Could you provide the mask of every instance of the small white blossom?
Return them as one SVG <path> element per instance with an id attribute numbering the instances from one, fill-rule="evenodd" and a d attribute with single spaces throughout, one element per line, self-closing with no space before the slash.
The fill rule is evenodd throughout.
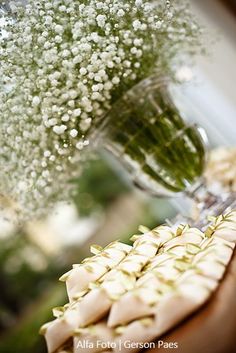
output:
<path id="1" fill-rule="evenodd" d="M 54 29 L 56 33 L 61 34 L 65 31 L 64 30 L 63 26 L 56 24 L 58 25 L 55 25 Z"/>
<path id="2" fill-rule="evenodd" d="M 47 151 L 44 152 L 44 157 L 48 158 L 49 156 L 50 158 L 51 152 L 47 150 Z"/>
<path id="3" fill-rule="evenodd" d="M 65 125 L 61 125 L 59 126 L 57 125 L 53 127 L 53 131 L 58 135 L 60 135 L 64 133 L 67 128 Z"/>
<path id="4" fill-rule="evenodd" d="M 106 16 L 104 15 L 99 14 L 96 18 L 98 26 L 100 27 L 104 27 L 106 20 Z"/>
<path id="5" fill-rule="evenodd" d="M 84 146 L 83 142 L 79 142 L 76 144 L 76 148 L 79 150 L 82 150 Z"/>
<path id="6" fill-rule="evenodd" d="M 124 10 L 122 9 L 120 9 L 117 13 L 117 14 L 119 17 L 123 17 L 125 14 Z"/>
<path id="7" fill-rule="evenodd" d="M 136 20 L 133 22 L 133 26 L 134 30 L 137 30 L 141 28 L 142 24 L 140 21 L 141 20 Z"/>
<path id="8" fill-rule="evenodd" d="M 35 96 L 32 101 L 32 105 L 34 106 L 38 106 L 40 103 L 40 98 L 37 96 Z"/>
<path id="9" fill-rule="evenodd" d="M 81 109 L 79 108 L 75 109 L 73 112 L 73 116 L 75 117 L 79 117 L 81 114 Z"/>
<path id="10" fill-rule="evenodd" d="M 63 122 L 67 122 L 71 119 L 70 118 L 69 114 L 64 114 L 61 119 Z"/>
<path id="11" fill-rule="evenodd" d="M 117 77 L 115 77 L 112 79 L 112 83 L 116 85 L 119 84 L 120 80 L 119 77 L 115 76 Z"/>
<path id="12" fill-rule="evenodd" d="M 78 134 L 78 131 L 76 129 L 72 129 L 70 132 L 71 137 L 75 138 Z"/>
<path id="13" fill-rule="evenodd" d="M 137 82 L 152 74 L 156 68 L 169 72 L 179 48 L 192 51 L 198 28 L 185 5 L 179 0 L 173 0 L 173 7 L 168 0 L 163 0 L 161 7 L 158 1 L 150 4 L 150 0 L 107 0 L 103 1 L 95 0 L 27 0 L 27 7 L 22 7 L 13 20 L 9 20 L 0 37 L 1 42 L 0 57 L 0 104 L 1 108 L 0 121 L 1 126 L 0 133 L 0 194 L 4 194 L 16 200 L 17 204 L 31 216 L 37 210 L 39 214 L 56 199 L 67 199 L 70 192 L 70 184 L 67 180 L 77 176 L 81 150 L 89 144 L 89 134 L 96 117 L 105 117 L 111 106 L 111 96 L 120 97 Z"/>
<path id="14" fill-rule="evenodd" d="M 86 75 L 87 71 L 87 69 L 83 67 L 81 68 L 80 69 L 80 73 L 82 76 Z"/>

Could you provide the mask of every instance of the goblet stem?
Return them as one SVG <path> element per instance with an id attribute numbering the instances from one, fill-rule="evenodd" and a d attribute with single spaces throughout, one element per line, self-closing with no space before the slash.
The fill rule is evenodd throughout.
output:
<path id="1" fill-rule="evenodd" d="M 201 177 L 197 184 L 190 188 L 185 190 L 184 194 L 193 201 L 198 208 L 199 210 L 204 209 L 210 208 L 218 202 L 219 202 L 220 196 L 215 194 L 210 191 L 209 190 L 206 184 L 204 177 Z"/>
<path id="2" fill-rule="evenodd" d="M 189 217 L 184 216 L 180 214 L 176 216 L 173 220 L 166 221 L 172 225 L 177 225 L 181 223 L 186 222 L 191 226 L 200 228 L 204 230 L 208 227 L 211 217 L 215 217 L 230 211 L 236 207 L 236 192 L 228 193 L 215 194 L 209 190 L 203 177 L 200 182 L 194 187 L 185 191 L 184 193 L 187 197 L 193 201 L 194 205 L 192 213 Z"/>

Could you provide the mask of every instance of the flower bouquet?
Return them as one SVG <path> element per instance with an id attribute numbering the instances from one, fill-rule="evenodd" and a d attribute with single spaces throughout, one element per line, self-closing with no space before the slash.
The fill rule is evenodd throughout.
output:
<path id="1" fill-rule="evenodd" d="M 69 200 L 73 190 L 72 179 L 78 176 L 83 160 L 83 151 L 84 147 L 97 141 L 96 132 L 106 122 L 111 145 L 121 145 L 128 160 L 137 163 L 143 172 L 151 181 L 173 191 L 181 191 L 201 174 L 204 163 L 202 142 L 193 126 L 186 127 L 180 114 L 168 98 L 162 78 L 173 79 L 176 69 L 186 55 L 199 51 L 199 28 L 186 3 L 178 0 L 169 1 L 161 0 L 154 2 L 143 0 L 129 1 L 107 0 L 103 2 L 96 0 L 85 1 L 63 0 L 29 0 L 25 5 L 15 2 L 9 2 L 9 11 L 5 16 L 5 27 L 1 37 L 0 100 L 1 109 L 0 154 L 2 168 L 0 172 L 1 187 L 0 192 L 13 200 L 26 218 L 43 214 L 57 199 Z M 137 103 L 137 109 L 129 112 L 122 105 L 128 91 L 132 93 L 132 88 L 150 76 L 160 78 L 159 83 L 152 93 L 156 106 L 150 108 L 150 99 L 142 103 L 143 97 L 134 90 L 133 107 Z M 146 92 L 150 89 L 142 85 L 137 89 Z M 157 80 L 152 79 L 150 88 Z M 180 164 L 180 154 L 184 158 Z M 172 141 L 168 146 L 167 139 Z"/>

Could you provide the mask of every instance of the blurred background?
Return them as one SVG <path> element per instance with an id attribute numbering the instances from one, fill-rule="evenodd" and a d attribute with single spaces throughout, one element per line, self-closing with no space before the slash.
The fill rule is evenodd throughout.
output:
<path id="1" fill-rule="evenodd" d="M 34 221 L 19 228 L 9 222 L 9 215 L 4 208 L 0 209 L 0 275 L 1 279 L 0 302 L 0 353 L 46 353 L 44 341 L 38 334 L 39 326 L 52 318 L 51 307 L 64 304 L 66 300 L 64 284 L 57 282 L 61 274 L 69 270 L 73 263 L 79 263 L 84 257 L 89 255 L 89 245 L 96 243 L 104 245 L 115 239 L 126 241 L 132 234 L 136 233 L 139 225 L 144 224 L 150 228 L 172 217 L 179 211 L 187 208 L 186 200 L 179 198 L 174 200 L 154 199 L 133 188 L 119 172 L 112 167 L 103 154 L 89 157 L 80 179 L 76 181 L 77 192 L 73 205 L 58 204 L 52 213 L 43 221 Z M 194 113 L 193 119 L 207 130 L 212 147 L 236 145 L 236 92 L 235 88 L 236 76 L 236 0 L 191 0 L 194 10 L 206 27 L 209 38 L 214 38 L 208 55 L 197 59 L 192 82 L 184 85 L 181 89 L 185 97 L 185 105 L 189 106 Z"/>

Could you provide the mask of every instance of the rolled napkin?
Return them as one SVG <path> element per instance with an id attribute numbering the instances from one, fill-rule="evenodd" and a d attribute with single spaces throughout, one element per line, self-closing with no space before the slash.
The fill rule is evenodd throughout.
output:
<path id="1" fill-rule="evenodd" d="M 91 246 L 91 252 L 95 253 L 95 256 L 84 260 L 81 265 L 75 265 L 74 269 L 62 276 L 60 280 L 66 281 L 68 294 L 71 301 L 76 299 L 76 302 L 69 304 L 62 308 L 61 313 L 57 319 L 50 322 L 42 327 L 41 331 L 45 336 L 49 353 L 53 352 L 68 340 L 72 336 L 75 329 L 80 325 L 81 321 L 80 308 L 79 303 L 82 298 L 89 290 L 89 284 L 95 280 L 99 279 L 104 273 L 108 272 L 110 268 L 115 266 L 126 257 L 132 248 L 131 246 L 118 242 L 113 242 L 103 249 L 96 246 Z"/>
<path id="2" fill-rule="evenodd" d="M 78 268 L 85 270 L 78 275 L 78 280 L 82 273 L 91 273 L 97 279 L 91 281 L 92 275 L 77 284 L 76 279 L 73 285 L 70 276 L 70 293 L 75 292 L 71 296 L 71 302 L 63 307 L 54 309 L 56 319 L 42 327 L 42 332 L 45 336 L 49 353 L 59 353 L 63 351 L 77 353 L 84 351 L 92 353 L 101 352 L 135 352 L 145 348 L 145 344 L 156 339 L 206 302 L 217 287 L 231 258 L 236 242 L 236 210 L 224 215 L 214 218 L 205 233 L 195 228 L 191 228 L 186 225 L 181 225 L 178 229 L 162 226 L 150 231 L 140 227 L 144 234 L 132 236 L 133 247 L 127 246 L 125 256 L 121 255 L 121 251 L 115 252 L 114 259 L 110 260 L 110 264 L 98 261 L 97 269 L 91 272 L 91 268 L 83 268 L 85 266 L 96 263 L 104 249 L 94 248 L 96 261 L 89 259 L 84 262 Z M 81 340 L 92 343 L 86 347 L 80 344 Z M 110 255 L 103 255 L 105 259 L 110 259 Z"/>
<path id="3" fill-rule="evenodd" d="M 61 280 L 66 281 L 68 295 L 73 304 L 67 306 L 66 311 L 61 314 L 63 315 L 42 328 L 42 333 L 44 333 L 49 352 L 53 352 L 68 340 L 76 328 L 90 324 L 97 321 L 106 315 L 110 308 L 114 299 L 133 287 L 137 277 L 141 270 L 157 252 L 159 247 L 166 241 L 174 236 L 173 232 L 170 227 L 162 226 L 157 228 L 152 232 L 138 236 L 132 247 L 122 243 L 116 242 L 111 243 L 103 250 L 96 247 L 91 250 L 97 254 L 94 257 L 86 259 L 83 263 L 61 277 Z M 108 272 L 108 265 L 118 267 Z M 58 338 L 57 332 L 64 331 Z M 96 303 L 96 310 L 94 310 L 94 303 Z"/>
<path id="4" fill-rule="evenodd" d="M 88 294 L 83 297 L 79 303 L 79 310 L 80 318 L 79 322 L 80 326 L 85 326 L 93 323 L 104 317 L 109 311 L 114 301 L 119 299 L 124 293 L 130 290 L 134 287 L 137 277 L 139 277 L 142 270 L 153 257 L 157 254 L 158 250 L 168 239 L 172 239 L 174 235 L 173 231 L 168 227 L 161 226 L 154 231 L 137 237 L 133 245 L 133 248 L 123 261 L 121 261 L 117 267 L 102 277 L 95 285 Z M 93 303 L 96 303 L 96 311 L 93 307 Z"/>
<path id="5" fill-rule="evenodd" d="M 104 282 L 96 284 L 98 286 L 94 288 L 85 296 L 84 296 L 78 304 L 79 318 L 79 325 L 82 327 L 93 323 L 99 320 L 105 316 L 108 312 L 114 300 L 115 300 L 121 295 L 125 292 L 131 289 L 134 285 L 137 277 L 133 274 L 129 274 L 118 270 L 113 270 L 104 278 Z"/>
<path id="6" fill-rule="evenodd" d="M 202 246 L 202 250 L 195 257 L 192 265 L 196 268 L 197 272 L 203 275 L 217 280 L 221 280 L 223 276 L 225 271 L 225 267 L 229 262 L 232 256 L 235 245 L 233 243 L 218 237 L 214 236 L 209 239 L 206 239 Z"/>
<path id="7" fill-rule="evenodd" d="M 86 259 L 79 265 L 74 265 L 72 270 L 68 272 L 60 278 L 61 281 L 65 281 L 67 289 L 68 296 L 70 301 L 76 300 L 79 294 L 80 297 L 80 293 L 88 289 L 89 283 L 96 281 L 111 269 L 117 265 L 125 258 L 127 254 L 131 251 L 132 247 L 126 244 L 119 242 L 113 242 L 107 246 L 103 249 L 98 246 L 92 246 L 90 251 L 96 255 Z"/>
<path id="8" fill-rule="evenodd" d="M 208 299 L 211 293 L 217 286 L 217 281 L 198 275 L 195 275 L 190 272 L 184 276 L 172 290 L 165 294 L 163 296 L 155 307 L 152 316 L 148 317 L 150 321 L 149 324 L 145 324 L 145 319 L 143 322 L 143 319 L 131 322 L 129 325 L 117 330 L 122 333 L 116 338 L 115 343 L 116 341 L 114 352 L 117 353 L 122 351 L 122 353 L 131 352 L 137 352 L 147 343 L 159 337 L 180 321 L 197 309 Z M 128 346 L 127 342 L 135 343 Z"/>
<path id="9" fill-rule="evenodd" d="M 160 293 L 166 292 L 167 290 L 171 290 L 173 284 L 181 274 L 184 271 L 192 267 L 192 259 L 196 252 L 196 251 L 188 253 L 187 245 L 191 244 L 196 245 L 200 245 L 205 237 L 204 233 L 194 228 L 185 228 L 184 232 L 169 241 L 163 245 L 163 254 L 155 256 L 150 262 L 146 269 L 135 285 L 134 289 L 125 294 L 112 305 L 108 319 L 108 326 L 113 327 L 119 325 L 127 324 L 126 323 L 144 316 L 151 315 L 155 310 L 153 306 L 160 298 Z M 201 249 L 200 246 L 197 247 L 198 253 Z"/>
<path id="10" fill-rule="evenodd" d="M 230 242 L 232 242 L 236 243 L 236 210 L 234 210 L 224 215 L 220 215 L 220 216 L 215 218 L 212 225 L 208 228 L 206 233 L 209 237 L 213 235 L 226 240 Z"/>
<path id="11" fill-rule="evenodd" d="M 111 269 L 117 266 L 127 255 L 131 251 L 132 247 L 128 245 L 118 242 L 113 242 L 103 249 L 97 246 L 91 249 L 96 256 L 85 259 L 82 264 L 74 265 L 72 270 L 68 272 L 59 279 L 66 282 L 68 296 L 70 301 L 76 300 L 80 296 L 82 292 L 88 289 L 89 283 L 94 282 L 101 278 L 106 273 Z M 150 256 L 156 253 L 157 249 L 167 241 L 174 237 L 174 233 L 170 227 L 164 226 L 160 226 L 151 231 L 148 232 L 143 235 L 137 235 L 132 237 L 135 241 L 133 245 L 133 250 L 138 246 L 140 252 L 148 247 Z"/>
<path id="12" fill-rule="evenodd" d="M 79 318 L 78 313 L 76 305 L 74 308 L 70 308 L 70 310 L 62 311 L 60 316 L 55 320 L 48 323 L 42 326 L 40 333 L 44 335 L 46 340 L 48 352 L 51 353 L 57 350 L 61 346 L 68 340 L 72 337 L 75 329 L 79 323 Z"/>
<path id="13" fill-rule="evenodd" d="M 187 274 L 192 270 L 192 274 L 199 273 L 214 280 L 220 280 L 223 276 L 226 264 L 229 262 L 233 252 L 234 244 L 223 239 L 216 237 L 209 238 L 203 237 L 204 233 L 199 232 L 194 229 L 188 229 L 189 238 L 186 238 L 184 244 L 183 239 L 179 239 L 179 243 L 175 241 L 179 238 L 174 239 L 175 242 L 174 247 L 179 249 L 178 243 L 185 245 L 180 245 L 181 249 L 181 256 L 185 247 L 185 257 L 178 257 L 179 252 L 169 254 L 158 255 L 153 259 L 149 265 L 149 269 L 137 282 L 133 290 L 125 294 L 117 301 L 113 304 L 109 314 L 108 323 L 110 327 L 121 325 L 144 316 L 154 314 L 155 309 L 152 305 L 160 300 L 160 293 L 164 292 L 171 291 L 173 284 L 181 278 L 180 274 L 184 272 Z M 191 230 L 198 238 L 197 247 L 195 242 L 190 249 L 189 246 L 195 240 L 192 236 Z M 166 246 L 167 251 L 172 248 L 173 244 Z M 161 256 L 164 261 L 158 261 Z"/>
<path id="14" fill-rule="evenodd" d="M 168 226 L 162 225 L 157 227 L 152 230 L 147 229 L 146 227 L 140 226 L 139 229 L 143 234 L 135 235 L 131 237 L 131 241 L 134 241 L 134 246 L 141 243 L 142 241 L 146 242 L 148 241 L 153 242 L 159 246 L 157 247 L 160 247 L 164 244 L 169 241 L 176 236 L 176 232 L 171 228 Z"/>
<path id="15" fill-rule="evenodd" d="M 176 247 L 187 244 L 193 244 L 197 245 L 201 244 L 202 240 L 206 239 L 205 238 L 205 234 L 198 229 L 196 228 L 185 228 L 185 230 L 178 236 L 164 244 L 165 245 L 163 247 L 164 251 L 168 251 L 172 250 Z"/>

